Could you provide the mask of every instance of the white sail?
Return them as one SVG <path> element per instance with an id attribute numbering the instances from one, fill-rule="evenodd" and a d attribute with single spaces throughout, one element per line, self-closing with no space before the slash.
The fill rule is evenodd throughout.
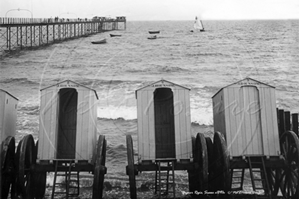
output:
<path id="1" fill-rule="evenodd" d="M 198 30 L 203 31 L 204 29 L 202 22 L 200 21 L 198 17 L 195 17 L 194 28 L 194 29 Z"/>

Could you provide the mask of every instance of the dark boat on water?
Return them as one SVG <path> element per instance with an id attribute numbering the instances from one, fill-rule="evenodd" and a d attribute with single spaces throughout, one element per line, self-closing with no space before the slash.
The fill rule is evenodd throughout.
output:
<path id="1" fill-rule="evenodd" d="M 149 33 L 150 34 L 159 34 L 161 32 L 159 30 L 153 31 L 155 30 L 148 31 Z"/>
<path id="2" fill-rule="evenodd" d="M 90 42 L 93 44 L 102 44 L 106 43 L 106 39 L 102 39 L 102 40 Z"/>
<path id="3" fill-rule="evenodd" d="M 155 35 L 153 36 L 148 37 L 148 39 L 157 39 L 157 36 Z"/>
<path id="4" fill-rule="evenodd" d="M 121 35 L 119 34 L 110 34 L 111 37 L 121 37 Z"/>

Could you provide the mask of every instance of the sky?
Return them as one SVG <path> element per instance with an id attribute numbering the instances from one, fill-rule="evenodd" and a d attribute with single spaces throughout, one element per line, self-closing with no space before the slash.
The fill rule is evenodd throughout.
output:
<path id="1" fill-rule="evenodd" d="M 57 16 L 63 18 L 91 18 L 94 16 L 114 17 L 119 16 L 126 16 L 127 20 L 193 20 L 195 16 L 199 16 L 204 20 L 258 19 L 299 19 L 299 0 L 80 0 L 0 0 L 0 17 L 20 17 L 29 18 L 33 15 L 33 18 L 48 18 Z"/>

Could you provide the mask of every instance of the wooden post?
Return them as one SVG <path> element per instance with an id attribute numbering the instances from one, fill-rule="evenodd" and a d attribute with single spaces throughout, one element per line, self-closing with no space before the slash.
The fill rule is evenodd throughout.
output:
<path id="1" fill-rule="evenodd" d="M 25 26 L 25 39 L 26 47 L 28 44 L 28 40 L 27 42 L 28 38 L 28 33 L 27 35 L 28 30 L 28 26 Z"/>
<path id="2" fill-rule="evenodd" d="M 17 25 L 16 30 L 16 35 L 17 45 L 19 45 L 19 27 Z"/>
<path id="3" fill-rule="evenodd" d="M 58 39 L 60 42 L 61 38 L 61 25 L 59 23 L 58 28 Z"/>
<path id="4" fill-rule="evenodd" d="M 9 45 L 8 47 L 9 42 L 8 44 L 9 34 L 9 27 L 7 27 L 6 30 L 6 46 L 8 49 Z"/>
<path id="5" fill-rule="evenodd" d="M 22 37 L 23 39 L 22 35 L 23 37 L 22 32 L 22 28 L 24 27 L 20 26 L 20 44 L 21 50 L 23 48 L 22 44 L 23 46 Z"/>
<path id="6" fill-rule="evenodd" d="M 32 25 L 30 25 L 30 36 L 31 44 L 30 44 L 32 48 L 32 39 L 33 41 L 32 35 L 33 37 Z"/>
<path id="7" fill-rule="evenodd" d="M 39 44 L 38 45 L 40 46 L 42 42 L 42 34 L 41 30 L 42 32 L 40 24 L 38 27 L 37 25 L 39 32 L 38 36 L 39 38 L 38 37 Z"/>
<path id="8" fill-rule="evenodd" d="M 285 117 L 284 112 L 284 110 L 283 109 L 279 109 L 278 113 L 279 117 L 278 116 L 279 122 L 279 136 L 280 138 L 283 133 L 284 133 L 285 129 L 285 124 L 284 120 L 285 122 L 284 115 Z"/>
<path id="9" fill-rule="evenodd" d="M 47 23 L 46 27 L 47 33 L 47 44 L 49 44 L 49 25 Z"/>
<path id="10" fill-rule="evenodd" d="M 10 26 L 7 30 L 9 35 L 8 38 L 8 45 L 10 51 L 11 49 L 11 30 Z"/>
<path id="11" fill-rule="evenodd" d="M 298 113 L 294 113 L 296 114 L 292 114 L 292 128 L 293 132 L 295 132 L 299 138 L 299 123 L 298 118 L 299 120 L 298 115 Z"/>
<path id="12" fill-rule="evenodd" d="M 65 31 L 65 25 L 63 24 L 61 24 L 61 41 L 65 40 L 64 39 Z"/>
<path id="13" fill-rule="evenodd" d="M 288 111 L 283 112 L 285 113 L 285 131 L 287 131 L 291 130 L 291 123 L 290 112 Z"/>
<path id="14" fill-rule="evenodd" d="M 34 24 L 33 29 L 33 40 L 35 46 L 36 40 L 36 26 Z"/>
<path id="15" fill-rule="evenodd" d="M 81 36 L 80 32 L 81 24 L 79 22 L 77 25 L 77 37 L 80 37 Z"/>
<path id="16" fill-rule="evenodd" d="M 55 43 L 55 24 L 53 24 L 53 31 L 52 29 L 53 33 L 53 43 Z"/>

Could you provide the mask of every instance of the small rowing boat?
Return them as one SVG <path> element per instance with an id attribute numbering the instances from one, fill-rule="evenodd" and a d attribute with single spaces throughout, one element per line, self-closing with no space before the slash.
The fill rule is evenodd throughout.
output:
<path id="1" fill-rule="evenodd" d="M 149 33 L 150 34 L 159 34 L 161 32 L 159 30 L 153 31 L 155 30 L 148 31 Z"/>
<path id="2" fill-rule="evenodd" d="M 148 37 L 148 39 L 157 39 L 157 36 L 155 35 L 153 36 Z"/>
<path id="3" fill-rule="evenodd" d="M 121 35 L 117 34 L 110 34 L 111 37 L 121 37 Z"/>
<path id="4" fill-rule="evenodd" d="M 90 42 L 93 44 L 102 44 L 106 43 L 106 39 L 102 39 L 102 40 Z"/>

